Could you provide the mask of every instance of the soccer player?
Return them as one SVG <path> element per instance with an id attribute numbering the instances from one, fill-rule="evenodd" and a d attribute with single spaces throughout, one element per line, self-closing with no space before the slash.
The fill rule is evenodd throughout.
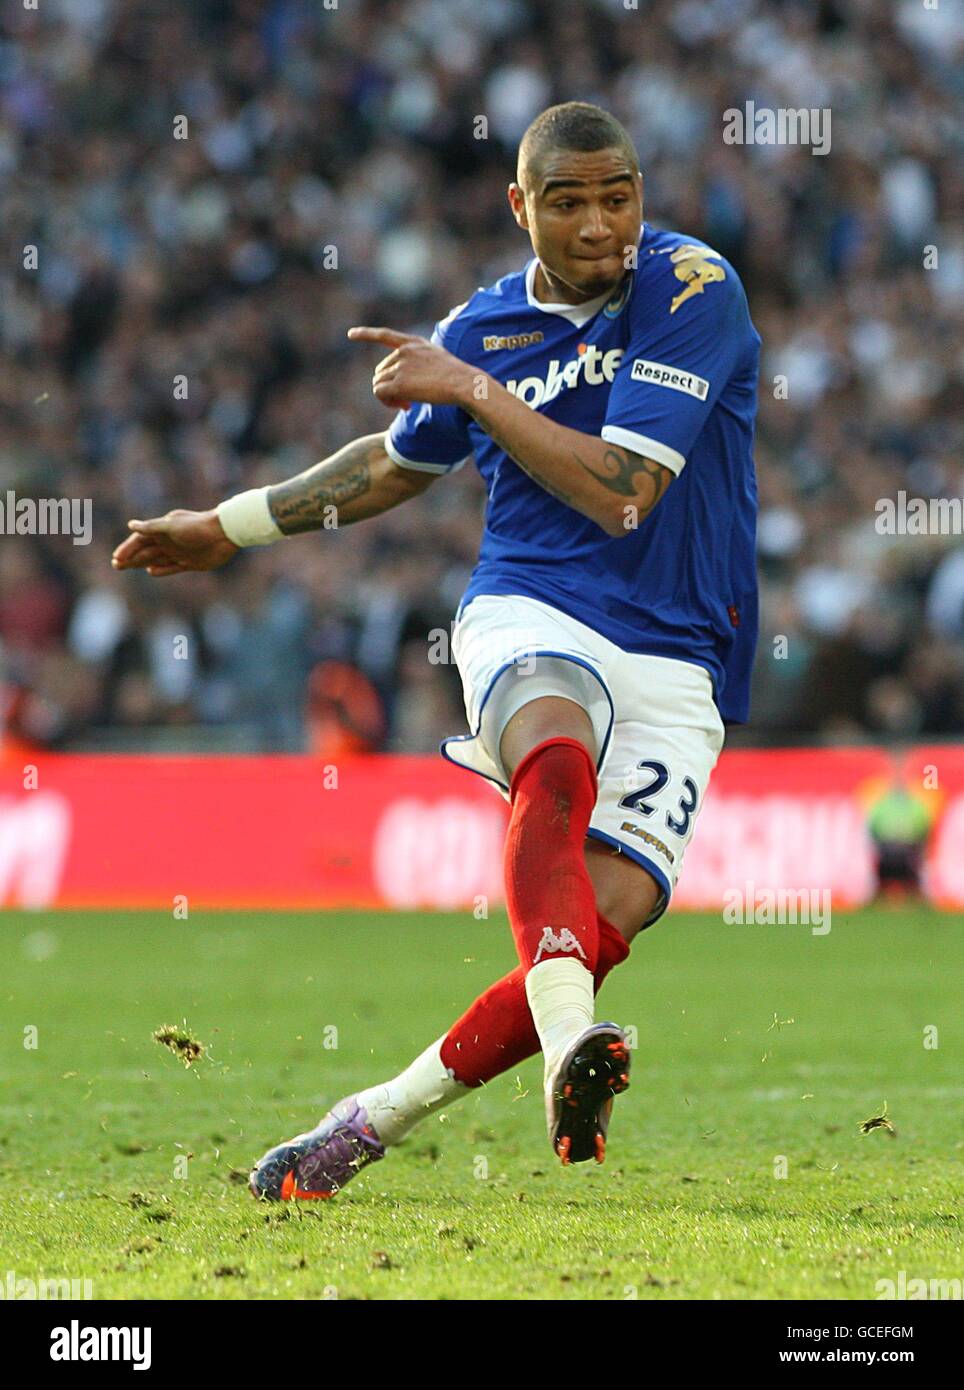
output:
<path id="1" fill-rule="evenodd" d="M 481 553 L 455 621 L 454 650 L 463 681 L 470 734 L 445 741 L 443 755 L 490 780 L 512 804 L 505 851 L 506 904 L 520 962 L 398 1076 L 339 1101 L 314 1129 L 269 1151 L 250 1175 L 254 1194 L 273 1199 L 328 1197 L 403 1137 L 420 1119 L 542 1050 L 549 1141 L 564 1164 L 603 1158 L 613 1099 L 628 1083 L 629 1053 L 620 1027 L 594 1018 L 594 994 L 639 931 L 656 921 L 668 905 L 728 723 L 745 720 L 758 621 L 754 551 L 756 499 L 752 443 L 760 343 L 734 268 L 705 243 L 642 223 L 642 178 L 632 140 L 614 117 L 594 105 L 566 102 L 538 115 L 521 142 L 509 207 L 535 252 L 526 267 L 477 292 L 438 325 L 430 340 L 383 328 L 353 327 L 348 337 L 390 349 L 374 370 L 373 395 L 398 411 L 389 430 L 361 438 L 290 481 L 236 495 L 208 513 L 174 511 L 152 521 L 133 521 L 113 563 L 159 577 L 220 566 L 241 548 L 320 528 L 332 503 L 341 525 L 358 522 L 416 496 L 472 455 L 489 491 Z"/>

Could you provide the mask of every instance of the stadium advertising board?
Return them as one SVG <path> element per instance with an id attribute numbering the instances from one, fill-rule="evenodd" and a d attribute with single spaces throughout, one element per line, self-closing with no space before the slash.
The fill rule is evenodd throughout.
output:
<path id="1" fill-rule="evenodd" d="M 434 758 L 375 756 L 349 760 L 334 768 L 307 757 L 100 757 L 41 755 L 32 764 L 10 754 L 4 763 L 0 801 L 0 904 L 6 907 L 168 907 L 178 894 L 198 908 L 318 908 L 338 906 L 459 909 L 501 900 L 505 804 L 482 782 Z M 896 781 L 920 789 L 932 819 L 923 877 L 926 894 L 941 907 L 964 908 L 964 747 L 906 749 L 899 764 L 879 749 L 727 751 L 716 770 L 673 906 L 718 911 L 727 892 L 747 886 L 829 890 L 837 907 L 857 906 L 874 896 L 877 883 L 875 848 L 868 826 L 873 807 Z"/>

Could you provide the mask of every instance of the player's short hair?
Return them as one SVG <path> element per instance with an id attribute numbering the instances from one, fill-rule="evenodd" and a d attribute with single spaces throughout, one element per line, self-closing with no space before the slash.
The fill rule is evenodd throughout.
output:
<path id="1" fill-rule="evenodd" d="M 548 108 L 533 120 L 522 137 L 518 151 L 517 180 L 522 187 L 528 188 L 533 178 L 538 176 L 542 163 L 551 152 L 563 150 L 589 152 L 612 148 L 619 149 L 638 173 L 639 159 L 632 138 L 617 119 L 599 106 L 585 102 L 571 101 Z"/>

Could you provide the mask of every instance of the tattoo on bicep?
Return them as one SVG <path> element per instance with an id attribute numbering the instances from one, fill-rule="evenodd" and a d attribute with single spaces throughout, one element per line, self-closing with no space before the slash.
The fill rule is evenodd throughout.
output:
<path id="1" fill-rule="evenodd" d="M 371 486 L 371 463 L 378 450 L 366 441 L 362 444 L 356 440 L 330 459 L 285 482 L 272 487 L 268 495 L 269 507 L 278 526 L 287 535 L 316 530 L 326 522 L 326 509 L 333 506 L 339 508 L 367 493 Z"/>
<path id="2" fill-rule="evenodd" d="M 665 467 L 642 456 L 615 446 L 609 446 L 603 457 L 604 472 L 598 471 L 573 451 L 573 456 L 582 468 L 609 490 L 623 497 L 632 498 L 638 495 L 637 475 L 642 474 L 651 481 L 652 497 L 645 500 L 645 511 L 651 510 L 661 497 L 672 475 Z"/>

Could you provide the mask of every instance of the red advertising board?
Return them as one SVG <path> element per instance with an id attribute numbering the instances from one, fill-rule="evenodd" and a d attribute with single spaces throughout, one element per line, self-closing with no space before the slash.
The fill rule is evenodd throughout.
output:
<path id="1" fill-rule="evenodd" d="M 9 755 L 0 764 L 0 905 L 8 907 L 169 907 L 181 895 L 195 908 L 374 906 L 444 908 L 471 906 L 480 895 L 497 902 L 502 894 L 501 846 L 508 808 L 484 781 L 431 757 L 368 756 L 331 766 L 307 757 L 200 757 Z M 745 885 L 829 889 L 837 906 L 863 903 L 875 890 L 874 854 L 865 824 L 872 800 L 898 775 L 915 789 L 925 788 L 936 817 L 927 858 L 926 890 L 941 907 L 964 908 L 964 747 L 906 749 L 898 762 L 879 749 L 738 751 L 724 753 L 709 789 L 673 905 L 718 911 L 725 892 Z"/>

